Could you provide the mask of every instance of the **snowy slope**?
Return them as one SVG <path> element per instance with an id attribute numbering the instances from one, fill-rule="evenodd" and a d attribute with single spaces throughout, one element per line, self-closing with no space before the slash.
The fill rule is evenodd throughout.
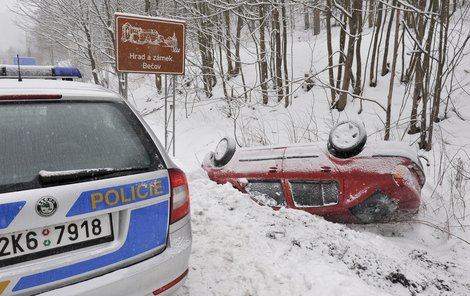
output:
<path id="1" fill-rule="evenodd" d="M 209 180 L 199 165 L 207 151 L 213 150 L 219 139 L 232 131 L 231 122 L 221 114 L 215 106 L 210 108 L 203 106 L 188 118 L 184 117 L 181 111 L 177 127 L 177 162 L 188 174 L 191 192 L 193 232 L 194 237 L 189 280 L 177 295 L 337 295 L 439 295 L 470 295 L 470 258 L 469 245 L 434 228 L 420 223 L 402 223 L 372 226 L 350 226 L 331 223 L 303 212 L 286 209 L 279 211 L 257 205 L 249 198 L 227 185 L 218 185 Z M 161 114 L 152 114 L 145 117 L 162 139 Z M 433 205 L 431 197 L 435 188 L 429 181 L 423 191 L 424 205 Z M 422 208 L 417 220 L 440 221 L 431 210 Z M 327 122 L 318 137 L 323 140 L 327 137 L 328 124 Z M 286 111 L 280 106 L 274 118 Z M 264 116 L 263 110 L 253 110 L 245 112 L 258 112 Z M 428 174 L 434 167 L 426 169 Z"/>
<path id="2" fill-rule="evenodd" d="M 422 295 L 467 295 L 470 290 L 468 279 L 468 266 L 462 266 L 457 257 L 458 253 L 441 254 L 435 249 L 443 246 L 441 239 L 432 237 L 432 242 L 424 242 L 413 234 L 422 230 L 419 225 L 405 223 L 367 228 L 347 226 L 328 222 L 319 217 L 295 210 L 275 210 L 257 205 L 248 198 L 227 185 L 215 185 L 201 173 L 191 173 L 192 215 L 194 241 L 189 280 L 177 295 L 410 295 L 417 291 Z"/>
<path id="3" fill-rule="evenodd" d="M 426 168 L 427 182 L 423 190 L 423 204 L 415 221 L 383 225 L 360 226 L 335 224 L 304 212 L 286 209 L 278 211 L 257 205 L 249 198 L 227 185 L 218 185 L 210 181 L 200 165 L 205 154 L 212 149 L 223 136 L 236 134 L 239 142 L 245 145 L 253 145 L 326 140 L 330 127 L 340 120 L 352 119 L 365 123 L 369 142 L 382 139 L 384 111 L 374 103 L 364 102 L 364 112 L 358 116 L 359 101 L 350 101 L 346 110 L 341 113 L 330 110 L 326 91 L 318 85 L 306 94 L 298 84 L 294 92 L 292 105 L 287 109 L 272 102 L 268 108 L 260 106 L 256 99 L 229 106 L 237 115 L 236 121 L 227 117 L 228 104 L 222 98 L 222 90 L 216 89 L 213 100 L 198 98 L 190 90 L 188 96 L 177 96 L 176 161 L 187 174 L 190 183 L 193 231 L 194 238 L 189 277 L 184 287 L 177 292 L 177 296 L 237 295 L 470 295 L 470 220 L 466 211 L 466 201 L 470 201 L 466 183 L 460 189 L 461 197 L 456 199 L 455 176 L 451 173 L 456 159 L 468 160 L 470 153 L 470 103 L 464 89 L 458 94 L 454 103 L 456 112 L 450 112 L 450 118 L 440 123 L 436 129 L 434 150 L 426 154 L 432 165 Z M 129 77 L 132 82 L 131 101 L 142 114 L 163 142 L 164 122 L 162 95 L 157 95 L 149 76 L 135 74 Z M 307 72 L 322 69 L 326 60 L 324 37 L 313 39 L 307 34 L 299 33 L 293 39 L 294 79 L 301 77 Z M 392 111 L 393 124 L 392 139 L 403 141 L 416 150 L 416 136 L 408 136 L 405 132 L 408 114 L 401 114 L 403 88 L 397 82 Z M 379 77 L 379 87 L 365 90 L 365 96 L 385 103 L 389 77 Z M 245 73 L 248 82 L 255 77 L 255 70 L 246 66 Z"/>

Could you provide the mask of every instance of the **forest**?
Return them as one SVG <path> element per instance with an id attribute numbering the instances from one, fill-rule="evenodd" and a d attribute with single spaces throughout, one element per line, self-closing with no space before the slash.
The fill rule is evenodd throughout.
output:
<path id="1" fill-rule="evenodd" d="M 359 114 L 363 111 L 362 102 L 367 101 L 377 105 L 383 110 L 384 124 L 383 139 L 388 140 L 393 123 L 391 117 L 392 99 L 408 102 L 399 115 L 408 119 L 407 133 L 419 135 L 419 148 L 428 151 L 432 149 L 435 124 L 447 118 L 450 111 L 460 116 L 453 103 L 453 94 L 464 87 L 455 72 L 465 54 L 470 34 L 466 26 L 469 6 L 466 1 L 382 0 L 327 0 L 323 1 L 283 0 L 246 1 L 220 0 L 195 1 L 181 0 L 172 1 L 156 0 L 129 1 L 125 0 L 24 0 L 19 3 L 16 12 L 23 21 L 19 24 L 30 33 L 30 45 L 50 63 L 63 60 L 79 65 L 87 78 L 97 84 L 118 89 L 122 95 L 127 91 L 124 74 L 117 72 L 115 68 L 116 51 L 114 29 L 114 13 L 121 12 L 183 20 L 187 23 L 186 75 L 176 83 L 197 89 L 197 97 L 213 98 L 214 87 L 222 87 L 224 99 L 230 107 L 238 102 L 281 103 L 287 108 L 291 105 L 293 91 L 301 87 L 309 89 L 315 85 L 326 90 L 331 107 L 341 113 L 350 100 L 360 100 Z M 326 34 L 327 64 L 300 76 L 294 72 L 292 64 L 292 38 L 295 31 L 310 31 L 313 36 Z M 366 88 L 386 88 L 387 100 L 385 104 L 363 94 Z M 397 83 L 405 88 L 405 95 L 399 98 L 393 97 Z M 248 67 L 255 67 L 256 79 L 246 80 L 245 73 Z M 155 75 L 155 87 L 162 92 L 162 75 Z M 388 76 L 389 85 L 377 85 L 378 76 Z M 235 116 L 229 109 L 227 116 Z"/>

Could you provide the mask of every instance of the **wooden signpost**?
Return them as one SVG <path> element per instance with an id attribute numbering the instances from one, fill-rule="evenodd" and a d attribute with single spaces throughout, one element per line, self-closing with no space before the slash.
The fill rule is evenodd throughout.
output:
<path id="1" fill-rule="evenodd" d="M 144 16 L 120 13 L 115 13 L 116 64 L 117 72 L 130 73 L 140 73 L 172 75 L 173 97 L 173 103 L 170 107 L 170 114 L 168 111 L 168 101 L 167 80 L 165 75 L 165 148 L 168 151 L 171 146 L 173 147 L 173 156 L 175 156 L 175 95 L 176 75 L 184 75 L 185 69 L 185 37 L 186 25 L 184 21 L 173 20 Z M 168 125 L 172 118 L 172 136 L 170 142 L 168 142 Z"/>

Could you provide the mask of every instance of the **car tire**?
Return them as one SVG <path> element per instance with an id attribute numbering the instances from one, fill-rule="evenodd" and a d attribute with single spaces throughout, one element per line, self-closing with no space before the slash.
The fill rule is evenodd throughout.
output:
<path id="1" fill-rule="evenodd" d="M 230 161 L 234 154 L 236 149 L 236 140 L 230 137 L 224 137 L 219 141 L 213 154 L 213 159 L 214 165 L 219 167 L 225 165 Z"/>
<path id="2" fill-rule="evenodd" d="M 364 126 L 359 123 L 351 121 L 344 121 L 336 125 L 330 132 L 327 147 L 330 153 L 335 156 L 339 158 L 348 158 L 359 154 L 362 150 L 366 142 L 367 138 L 366 132 Z"/>

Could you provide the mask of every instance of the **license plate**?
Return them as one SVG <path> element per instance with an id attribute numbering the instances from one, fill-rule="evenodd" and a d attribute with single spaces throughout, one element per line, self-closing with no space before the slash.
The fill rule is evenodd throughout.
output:
<path id="1" fill-rule="evenodd" d="M 27 261 L 51 255 L 65 252 L 113 240 L 112 222 L 110 213 L 100 216 L 39 228 L 18 232 L 0 235 L 0 267 L 13 264 L 20 261 Z"/>

